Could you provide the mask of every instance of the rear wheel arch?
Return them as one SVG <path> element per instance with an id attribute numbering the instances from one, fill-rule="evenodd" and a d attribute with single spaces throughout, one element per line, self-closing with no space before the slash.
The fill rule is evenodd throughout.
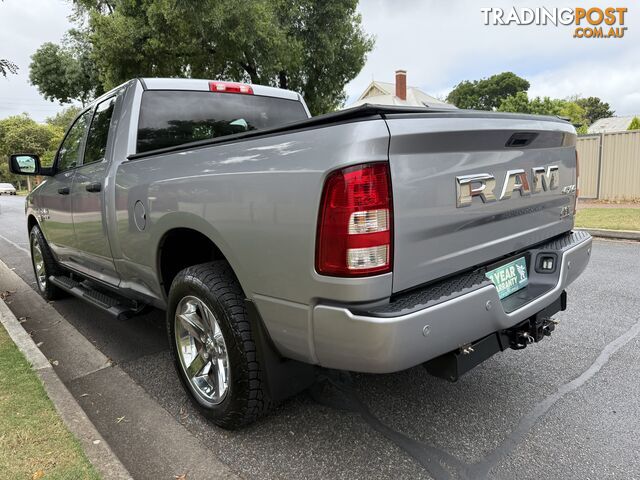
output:
<path id="1" fill-rule="evenodd" d="M 27 225 L 29 234 L 30 233 L 34 226 L 39 225 L 37 220 L 33 214 L 29 214 L 27 220 Z"/>
<path id="2" fill-rule="evenodd" d="M 211 237 L 198 229 L 187 227 L 176 227 L 164 232 L 158 243 L 156 264 L 157 272 L 161 288 L 167 297 L 174 278 L 184 269 L 192 266 L 224 259 L 231 267 L 235 275 L 245 292 L 247 291 L 238 273 L 235 262 L 227 255 Z"/>
<path id="3" fill-rule="evenodd" d="M 35 223 L 29 230 L 29 236 L 31 259 L 37 286 L 39 293 L 47 300 L 55 300 L 66 296 L 66 293 L 53 284 L 52 284 L 49 278 L 51 275 L 56 276 L 64 275 L 64 271 L 57 262 L 49 248 L 46 240 L 39 226 Z"/>

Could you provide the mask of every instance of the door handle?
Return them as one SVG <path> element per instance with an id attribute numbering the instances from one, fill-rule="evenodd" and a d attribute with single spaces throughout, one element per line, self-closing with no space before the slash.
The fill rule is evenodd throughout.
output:
<path id="1" fill-rule="evenodd" d="M 91 192 L 100 192 L 101 190 L 101 183 L 99 182 L 93 182 L 86 185 L 86 191 Z"/>
<path id="2" fill-rule="evenodd" d="M 68 187 L 58 188 L 58 193 L 64 195 L 68 195 L 70 192 L 70 188 Z"/>

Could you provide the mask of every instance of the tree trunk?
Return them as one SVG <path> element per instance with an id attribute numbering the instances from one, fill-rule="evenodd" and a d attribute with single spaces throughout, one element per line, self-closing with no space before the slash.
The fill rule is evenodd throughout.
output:
<path id="1" fill-rule="evenodd" d="M 247 64 L 242 65 L 243 68 L 247 73 L 250 77 L 251 83 L 255 84 L 259 84 L 260 83 L 256 68 L 254 66 Z"/>
<path id="2" fill-rule="evenodd" d="M 250 77 L 251 83 L 255 84 L 259 84 L 260 82 L 259 76 L 258 76 L 256 67 L 250 56 L 245 52 L 243 52 L 246 62 L 246 63 L 240 65 L 247 73 Z"/>
<path id="3" fill-rule="evenodd" d="M 288 84 L 287 73 L 284 71 L 280 71 L 279 74 L 279 88 L 286 89 L 288 88 Z"/>

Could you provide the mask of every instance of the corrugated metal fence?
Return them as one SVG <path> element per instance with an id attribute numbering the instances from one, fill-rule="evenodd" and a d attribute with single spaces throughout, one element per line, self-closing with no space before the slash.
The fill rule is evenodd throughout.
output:
<path id="1" fill-rule="evenodd" d="M 579 189 L 581 198 L 609 200 L 627 200 L 640 199 L 640 130 L 635 130 L 583 136 L 578 137 L 577 146 L 580 162 L 580 168 Z"/>

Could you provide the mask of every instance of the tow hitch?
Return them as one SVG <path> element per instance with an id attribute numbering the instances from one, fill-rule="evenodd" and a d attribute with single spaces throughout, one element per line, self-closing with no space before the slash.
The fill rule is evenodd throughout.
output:
<path id="1" fill-rule="evenodd" d="M 509 347 L 516 350 L 523 349 L 529 344 L 540 341 L 546 336 L 550 336 L 555 329 L 555 326 L 559 323 L 551 318 L 546 318 L 534 317 L 526 322 L 503 332 L 508 337 Z"/>
<path id="2" fill-rule="evenodd" d="M 556 302 L 528 319 L 509 329 L 499 331 L 426 362 L 424 366 L 430 374 L 454 382 L 458 380 L 460 376 L 500 351 L 504 351 L 509 348 L 519 350 L 526 348 L 529 344 L 536 343 L 548 336 L 554 331 L 558 322 L 550 318 L 553 314 L 566 309 L 566 292 L 563 292 Z"/>

